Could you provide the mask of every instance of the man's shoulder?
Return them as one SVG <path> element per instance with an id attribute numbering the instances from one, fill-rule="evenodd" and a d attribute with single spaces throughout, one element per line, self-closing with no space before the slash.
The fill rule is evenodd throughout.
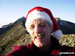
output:
<path id="1" fill-rule="evenodd" d="M 16 47 L 23 49 L 21 48 L 25 49 L 23 48 L 28 49 L 30 48 L 30 44 L 25 45 L 15 46 L 13 47 Z"/>
<path id="2" fill-rule="evenodd" d="M 19 50 L 28 51 L 30 48 L 30 44 L 25 45 L 15 46 L 14 47 L 13 51 L 14 50 Z"/>
<path id="3" fill-rule="evenodd" d="M 25 53 L 28 53 L 30 48 L 30 45 L 28 43 L 27 45 L 15 46 L 14 45 L 14 49 L 6 56 L 13 56 L 20 55 L 18 56 L 24 55 L 28 55 Z"/>

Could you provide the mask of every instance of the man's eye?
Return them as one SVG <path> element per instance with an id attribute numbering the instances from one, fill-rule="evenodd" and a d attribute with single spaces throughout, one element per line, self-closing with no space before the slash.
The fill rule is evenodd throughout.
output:
<path id="1" fill-rule="evenodd" d="M 46 27 L 46 25 L 44 24 L 39 25 L 42 27 Z"/>

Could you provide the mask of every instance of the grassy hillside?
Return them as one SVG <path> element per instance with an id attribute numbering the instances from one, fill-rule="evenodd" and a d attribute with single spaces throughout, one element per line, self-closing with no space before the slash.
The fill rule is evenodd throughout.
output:
<path id="1" fill-rule="evenodd" d="M 61 45 L 65 45 L 75 47 L 75 34 L 70 34 L 66 35 L 62 35 L 64 36 L 60 39 L 59 38 L 59 42 Z"/>
<path id="2" fill-rule="evenodd" d="M 28 33 L 27 35 L 27 32 L 24 27 L 22 21 L 21 23 L 16 25 L 6 32 L 1 35 L 0 36 L 0 56 L 3 55 L 4 55 L 10 52 L 13 48 L 13 46 L 18 45 L 24 45 L 28 43 L 31 43 L 30 37 L 31 38 L 29 35 Z M 71 34 L 67 35 L 62 35 L 64 36 L 60 39 L 59 40 L 60 44 L 63 45 L 71 46 L 75 47 L 75 34 Z"/>

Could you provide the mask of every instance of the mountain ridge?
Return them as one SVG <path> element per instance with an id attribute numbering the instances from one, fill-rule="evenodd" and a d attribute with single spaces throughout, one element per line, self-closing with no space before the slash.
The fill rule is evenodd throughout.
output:
<path id="1" fill-rule="evenodd" d="M 75 34 L 75 24 L 71 22 L 63 20 L 59 18 L 56 18 L 58 25 L 60 29 L 61 31 L 62 29 L 63 34 Z M 25 27 L 25 23 L 26 19 L 25 17 L 22 17 L 20 18 L 13 23 L 11 23 L 7 25 L 2 26 L 2 28 L 0 28 L 0 34 L 1 34 L 7 31 L 17 24 L 20 24 L 18 23 L 23 22 L 23 26 Z M 69 30 L 69 31 L 68 32 L 68 30 Z"/>

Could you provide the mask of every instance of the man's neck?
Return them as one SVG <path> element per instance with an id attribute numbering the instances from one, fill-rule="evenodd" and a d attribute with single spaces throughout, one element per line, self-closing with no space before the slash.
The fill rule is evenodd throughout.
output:
<path id="1" fill-rule="evenodd" d="M 51 45 L 51 41 L 49 41 L 47 45 L 38 49 L 39 53 L 41 51 L 45 52 L 43 51 L 48 51 L 50 49 Z"/>

